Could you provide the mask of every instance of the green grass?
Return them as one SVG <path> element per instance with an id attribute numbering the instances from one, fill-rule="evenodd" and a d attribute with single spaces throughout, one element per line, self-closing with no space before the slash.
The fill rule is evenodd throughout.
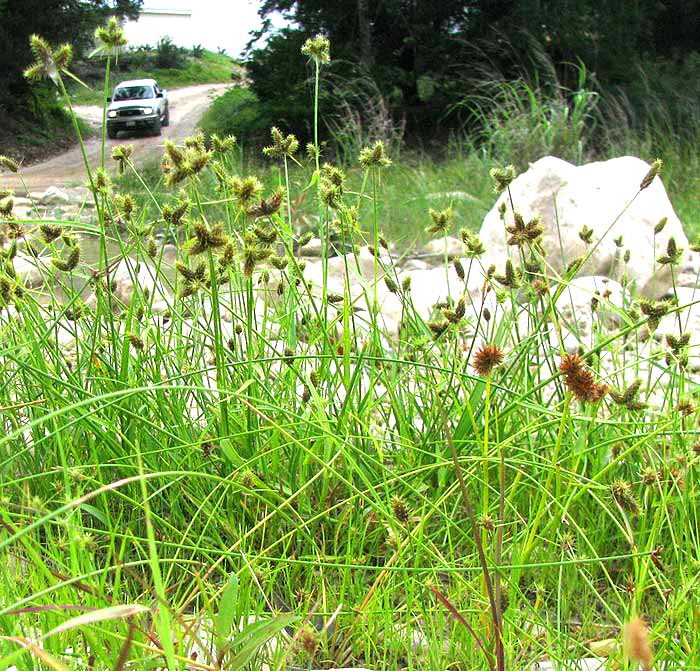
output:
<path id="1" fill-rule="evenodd" d="M 285 154 L 262 166 L 236 150 L 209 155 L 196 137 L 179 150 L 169 149 L 168 183 L 154 167 L 142 174 L 127 160 L 128 181 L 95 190 L 95 221 L 22 222 L 45 281 L 41 292 L 21 286 L 11 251 L 1 259 L 0 514 L 0 666 L 69 668 L 90 662 L 95 668 L 253 668 L 366 666 L 373 669 L 517 669 L 544 657 L 559 663 L 590 654 L 591 642 L 619 638 L 621 624 L 640 614 L 649 620 L 657 665 L 699 664 L 698 613 L 693 603 L 699 576 L 697 409 L 684 401 L 693 390 L 677 358 L 658 355 L 645 374 L 667 376 L 655 408 L 635 409 L 610 397 L 583 403 L 576 398 L 592 381 L 625 390 L 649 351 L 637 305 L 616 311 L 619 325 L 582 342 L 584 364 L 572 359 L 560 374 L 562 318 L 554 304 L 573 277 L 539 269 L 519 290 L 490 278 L 484 305 L 452 274 L 452 301 L 427 313 L 416 307 L 421 287 L 404 284 L 394 259 L 378 258 L 363 284 L 329 289 L 329 254 L 324 254 L 315 286 L 300 280 L 303 261 L 295 251 L 298 224 L 319 232 L 326 252 L 332 236 L 348 244 L 377 244 L 381 234 L 407 245 L 432 221 L 425 210 L 454 206 L 457 226 L 475 227 L 494 198 L 487 175 L 493 160 L 474 150 L 438 163 L 405 155 L 399 165 L 381 167 L 378 152 L 341 174 L 322 167 L 316 154 L 296 168 Z M 397 301 L 402 330 L 392 338 L 373 306 L 376 298 Z M 118 262 L 139 280 L 127 299 L 113 280 Z M 155 234 L 177 242 L 177 270 L 167 261 Z M 188 661 L 191 650 L 212 629 L 213 652 Z M 132 206 L 123 196 L 138 181 L 147 193 Z M 91 244 L 99 250 L 90 263 L 75 251 Z M 273 650 L 264 643 L 287 625 L 289 630 Z M 288 190 L 278 209 L 269 203 L 280 186 Z M 242 617 L 262 620 L 234 636 Z M 535 279 L 548 281 L 550 291 L 537 293 Z M 464 270 L 481 270 L 464 252 Z M 542 264 L 536 247 L 520 251 Z M 253 216 L 265 197 L 267 214 Z M 618 647 L 611 661 L 626 664 Z M 244 179 L 259 172 L 260 184 Z"/>

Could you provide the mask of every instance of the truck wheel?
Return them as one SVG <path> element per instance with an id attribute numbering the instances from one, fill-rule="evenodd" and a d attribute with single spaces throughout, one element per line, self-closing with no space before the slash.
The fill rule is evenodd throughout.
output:
<path id="1" fill-rule="evenodd" d="M 153 125 L 152 130 L 152 134 L 157 136 L 161 135 L 161 122 L 160 117 L 157 117 L 157 118 Z"/>
<path id="2" fill-rule="evenodd" d="M 110 139 L 115 139 L 117 136 L 118 131 L 114 128 L 109 126 L 107 128 L 107 137 Z"/>
<path id="3" fill-rule="evenodd" d="M 164 119 L 162 123 L 163 126 L 169 126 L 170 121 L 169 118 L 169 108 L 166 109 L 166 110 Z"/>

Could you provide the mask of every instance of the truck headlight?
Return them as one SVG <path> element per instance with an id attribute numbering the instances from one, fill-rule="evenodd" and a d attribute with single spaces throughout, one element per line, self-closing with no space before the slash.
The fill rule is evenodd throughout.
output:
<path id="1" fill-rule="evenodd" d="M 142 109 L 142 113 L 147 115 L 153 113 L 153 108 L 151 107 L 145 107 L 143 108 Z"/>
<path id="2" fill-rule="evenodd" d="M 109 110 L 108 113 L 107 112 L 109 118 L 115 118 L 117 115 L 117 111 L 115 110 Z"/>

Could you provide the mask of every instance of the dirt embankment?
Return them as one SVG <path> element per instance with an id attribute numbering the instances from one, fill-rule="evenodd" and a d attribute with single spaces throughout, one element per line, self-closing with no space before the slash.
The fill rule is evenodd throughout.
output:
<path id="1" fill-rule="evenodd" d="M 147 159 L 159 157 L 162 153 L 163 141 L 167 138 L 179 144 L 184 138 L 194 134 L 201 117 L 214 99 L 230 88 L 230 84 L 205 84 L 168 91 L 170 107 L 170 125 L 163 128 L 161 136 L 149 136 L 142 132 L 135 134 L 120 133 L 117 139 L 105 141 L 105 163 L 110 172 L 114 171 L 114 162 L 111 158 L 111 149 L 113 145 L 129 143 L 134 145 L 132 160 L 137 164 Z M 0 187 L 13 188 L 17 194 L 42 191 L 53 185 L 65 191 L 74 188 L 83 188 L 88 178 L 80 146 L 76 146 L 49 159 L 22 169 L 19 174 L 5 173 L 0 176 Z M 101 138 L 96 137 L 86 140 L 85 149 L 91 169 L 99 167 L 102 161 Z M 102 120 L 102 109 L 98 107 L 75 107 L 78 115 L 99 127 Z"/>

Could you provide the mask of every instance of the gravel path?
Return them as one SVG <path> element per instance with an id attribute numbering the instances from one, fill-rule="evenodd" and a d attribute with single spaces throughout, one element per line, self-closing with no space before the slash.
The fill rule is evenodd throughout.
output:
<path id="1" fill-rule="evenodd" d="M 206 84 L 175 89 L 168 91 L 170 106 L 170 126 L 162 128 L 162 136 L 148 136 L 142 131 L 132 134 L 121 132 L 116 140 L 106 139 L 105 160 L 109 171 L 114 173 L 115 165 L 111 158 L 111 147 L 118 144 L 134 144 L 132 158 L 137 165 L 149 158 L 161 156 L 165 137 L 179 144 L 184 138 L 193 134 L 203 114 L 214 99 L 230 88 L 230 84 Z M 20 196 L 29 191 L 40 192 L 53 185 L 69 193 L 72 189 L 83 191 L 87 176 L 80 147 L 76 146 L 68 151 L 23 169 L 19 175 L 4 172 L 0 177 L 0 186 L 11 188 Z M 97 127 L 101 125 L 102 109 L 96 106 L 75 106 L 75 111 L 79 116 Z M 91 168 L 99 167 L 101 161 L 101 139 L 96 137 L 86 141 L 86 150 Z"/>

